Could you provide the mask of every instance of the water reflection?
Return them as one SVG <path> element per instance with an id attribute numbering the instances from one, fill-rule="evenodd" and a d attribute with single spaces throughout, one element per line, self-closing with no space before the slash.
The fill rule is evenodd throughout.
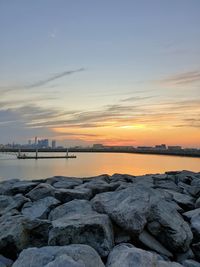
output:
<path id="1" fill-rule="evenodd" d="M 105 173 L 111 174 L 116 173 L 126 173 L 134 175 L 140 175 L 148 173 L 162 173 L 171 170 L 180 170 L 187 169 L 193 171 L 200 171 L 200 158 L 193 158 L 169 156 L 151 155 L 132 154 L 100 153 L 76 153 L 77 157 L 76 159 L 52 159 L 30 160 L 19 160 L 14 157 L 2 156 L 0 158 L 0 175 L 1 179 L 17 178 L 32 179 L 50 177 L 56 175 L 84 177 L 93 176 Z"/>

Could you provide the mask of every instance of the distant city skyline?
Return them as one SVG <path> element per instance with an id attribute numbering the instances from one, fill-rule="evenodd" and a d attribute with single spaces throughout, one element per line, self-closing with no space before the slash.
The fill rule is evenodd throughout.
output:
<path id="1" fill-rule="evenodd" d="M 81 145 L 85 146 L 100 143 L 107 145 L 115 145 L 152 146 L 158 144 L 179 145 L 185 147 L 200 147 L 200 10 L 200 0 L 172 0 L 166 1 L 154 0 L 150 1 L 146 0 L 137 1 L 133 0 L 113 0 L 107 1 L 79 0 L 71 1 L 59 0 L 11 1 L 1 0 L 0 5 L 0 116 L 0 145 L 11 142 L 22 143 L 28 142 L 31 136 L 36 136 L 40 139 L 47 139 L 56 140 L 57 145 L 69 146 Z"/>

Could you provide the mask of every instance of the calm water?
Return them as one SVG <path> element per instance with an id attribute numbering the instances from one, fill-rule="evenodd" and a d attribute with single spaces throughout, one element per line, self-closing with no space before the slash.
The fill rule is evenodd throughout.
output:
<path id="1" fill-rule="evenodd" d="M 171 170 L 181 170 L 186 169 L 199 172 L 200 170 L 200 158 L 173 157 L 173 156 L 146 155 L 136 154 L 118 154 L 112 153 L 108 154 L 104 153 L 76 153 L 77 157 L 76 159 L 56 159 L 24 160 L 19 160 L 12 156 L 4 155 L 0 154 L 0 179 L 20 178 L 27 179 L 45 178 L 57 175 L 69 176 L 84 177 L 94 176 L 105 173 L 109 174 L 118 173 L 126 173 L 135 175 L 139 175 L 149 173 L 162 173 Z"/>

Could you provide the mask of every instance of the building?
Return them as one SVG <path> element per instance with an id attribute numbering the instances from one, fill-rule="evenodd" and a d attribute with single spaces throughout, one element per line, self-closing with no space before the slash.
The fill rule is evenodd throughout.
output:
<path id="1" fill-rule="evenodd" d="M 93 149 L 103 149 L 104 147 L 104 145 L 102 144 L 93 144 Z"/>
<path id="2" fill-rule="evenodd" d="M 37 147 L 40 148 L 48 148 L 49 146 L 49 140 L 47 139 L 40 139 L 42 140 L 38 140 L 38 142 Z"/>
<path id="3" fill-rule="evenodd" d="M 168 150 L 172 150 L 170 151 L 174 150 L 173 151 L 177 150 L 181 150 L 183 148 L 180 146 L 168 146 Z"/>
<path id="4" fill-rule="evenodd" d="M 35 146 L 37 146 L 38 142 L 37 141 L 37 137 L 35 137 Z"/>
<path id="5" fill-rule="evenodd" d="M 56 147 L 56 140 L 52 140 L 52 149 L 55 149 Z"/>
<path id="6" fill-rule="evenodd" d="M 157 145 L 156 144 L 155 149 L 162 150 L 166 150 L 167 148 L 165 144 L 160 144 L 162 145 Z"/>

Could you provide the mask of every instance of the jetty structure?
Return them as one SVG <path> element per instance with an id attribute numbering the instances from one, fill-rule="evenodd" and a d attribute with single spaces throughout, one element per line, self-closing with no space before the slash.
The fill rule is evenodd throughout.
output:
<path id="1" fill-rule="evenodd" d="M 49 155 L 39 156 L 38 153 L 38 148 L 36 148 L 35 153 L 35 155 L 26 155 L 25 153 L 21 153 L 21 152 L 20 148 L 18 151 L 17 158 L 20 159 L 37 159 L 35 160 L 40 159 L 61 159 L 76 158 L 76 155 L 69 155 L 68 148 L 65 155 Z"/>

